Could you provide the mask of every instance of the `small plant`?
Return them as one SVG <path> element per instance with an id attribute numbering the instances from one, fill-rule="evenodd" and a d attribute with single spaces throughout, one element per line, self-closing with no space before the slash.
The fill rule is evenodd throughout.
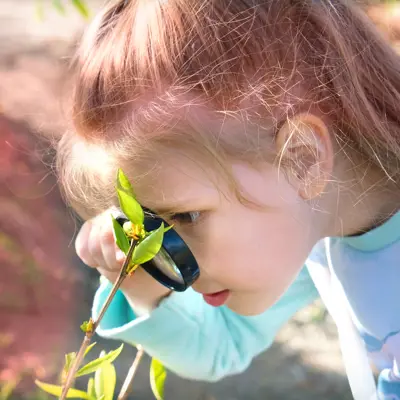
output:
<path id="1" fill-rule="evenodd" d="M 90 344 L 91 340 L 114 297 L 124 280 L 133 278 L 135 272 L 140 265 L 151 260 L 161 249 L 164 233 L 171 227 L 165 228 L 163 222 L 158 229 L 147 232 L 144 225 L 144 211 L 137 201 L 131 184 L 123 171 L 118 169 L 116 189 L 121 209 L 129 220 L 122 228 L 113 216 L 112 220 L 115 239 L 118 246 L 126 256 L 125 261 L 115 282 L 96 320 L 90 319 L 82 324 L 81 328 L 85 335 L 78 353 L 70 353 L 65 356 L 65 364 L 61 374 L 61 385 L 52 385 L 35 380 L 36 385 L 44 391 L 58 397 L 62 400 L 69 398 L 74 398 L 90 400 L 113 400 L 116 382 L 116 375 L 113 363 L 122 351 L 124 345 L 106 354 L 103 350 L 98 358 L 79 368 L 85 356 L 91 351 L 95 344 Z M 166 370 L 158 360 L 153 359 L 150 368 L 150 381 L 153 392 L 157 400 L 163 400 L 164 384 L 166 377 Z M 136 371 L 145 351 L 139 344 L 137 354 L 118 396 L 118 400 L 126 399 L 131 388 Z M 94 376 L 89 379 L 86 392 L 72 388 L 74 382 L 77 377 L 94 374 Z"/>

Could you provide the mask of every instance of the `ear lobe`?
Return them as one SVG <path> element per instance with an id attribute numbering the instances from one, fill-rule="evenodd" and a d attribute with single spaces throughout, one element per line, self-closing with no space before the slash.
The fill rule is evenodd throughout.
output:
<path id="1" fill-rule="evenodd" d="M 332 144 L 328 129 L 324 122 L 318 117 L 312 114 L 305 113 L 297 115 L 286 122 L 279 131 L 276 140 L 276 144 L 279 157 L 279 163 L 281 167 L 287 168 L 287 175 L 289 180 L 298 190 L 301 197 L 308 200 L 319 196 L 323 191 L 331 174 L 333 166 L 333 155 Z"/>

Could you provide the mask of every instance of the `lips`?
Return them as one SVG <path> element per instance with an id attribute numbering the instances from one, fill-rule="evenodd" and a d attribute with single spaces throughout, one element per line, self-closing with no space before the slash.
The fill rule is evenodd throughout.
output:
<path id="1" fill-rule="evenodd" d="M 230 292 L 229 290 L 223 290 L 223 291 L 207 294 L 203 294 L 203 297 L 206 303 L 212 306 L 217 307 L 222 306 L 227 300 L 229 296 Z"/>

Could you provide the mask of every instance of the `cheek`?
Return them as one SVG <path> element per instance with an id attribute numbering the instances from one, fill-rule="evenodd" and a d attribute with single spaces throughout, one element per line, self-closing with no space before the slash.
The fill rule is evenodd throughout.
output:
<path id="1" fill-rule="evenodd" d="M 198 251 L 201 256 L 201 265 L 203 274 L 225 287 L 240 290 L 249 291 L 261 289 L 273 289 L 281 292 L 288 286 L 303 264 L 312 246 L 312 240 L 307 217 L 299 212 L 295 215 L 287 214 L 285 210 L 265 212 L 255 211 L 241 205 L 232 207 L 209 223 L 207 244 L 202 246 L 202 251 Z"/>

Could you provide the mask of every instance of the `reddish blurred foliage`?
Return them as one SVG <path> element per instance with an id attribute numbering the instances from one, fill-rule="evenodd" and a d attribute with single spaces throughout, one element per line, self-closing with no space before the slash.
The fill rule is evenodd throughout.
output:
<path id="1" fill-rule="evenodd" d="M 76 328 L 72 329 L 72 325 L 81 294 L 76 291 L 76 284 L 81 278 L 75 265 L 73 242 L 74 227 L 63 203 L 53 175 L 41 160 L 42 151 L 46 149 L 46 144 L 22 126 L 17 125 L 0 116 L 0 314 L 0 380 L 10 381 L 22 374 L 26 377 L 26 382 L 32 383 L 32 374 L 43 379 L 54 373 L 65 353 L 72 350 L 66 348 L 69 339 Z"/>

